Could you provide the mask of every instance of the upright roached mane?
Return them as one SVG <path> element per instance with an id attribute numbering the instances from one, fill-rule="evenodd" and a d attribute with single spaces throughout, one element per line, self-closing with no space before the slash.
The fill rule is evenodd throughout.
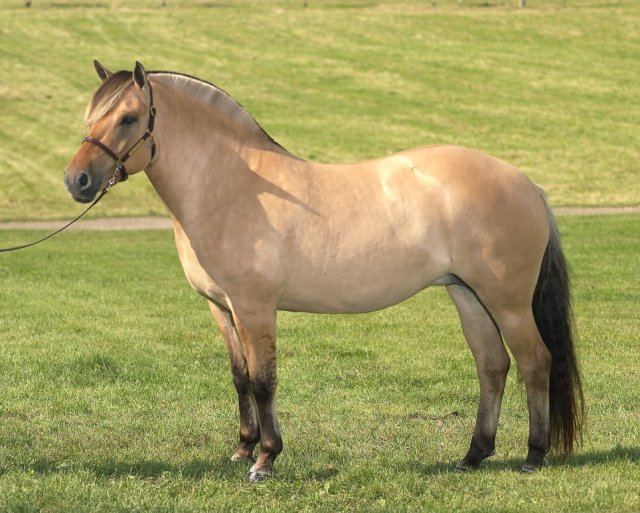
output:
<path id="1" fill-rule="evenodd" d="M 480 400 L 470 448 L 457 466 L 460 471 L 475 467 L 494 452 L 501 403 L 510 362 L 505 342 L 518 364 L 526 388 L 529 413 L 528 453 L 522 470 L 539 469 L 552 445 L 569 455 L 581 437 L 584 409 L 580 376 L 573 342 L 569 279 L 555 221 L 541 189 L 511 165 L 475 150 L 443 145 L 408 150 L 386 157 L 353 164 L 330 165 L 304 161 L 279 146 L 238 103 L 213 85 L 190 76 L 166 72 L 147 72 L 138 62 L 133 72 L 112 73 L 97 62 L 95 67 L 103 83 L 88 108 L 87 123 L 90 134 L 65 171 L 65 185 L 77 201 L 91 201 L 114 174 L 114 159 L 104 155 L 136 147 L 127 163 L 129 175 L 144 169 L 172 217 L 178 254 L 188 281 L 207 301 L 228 350 L 240 415 L 239 443 L 231 459 L 252 461 L 257 443 L 260 451 L 248 475 L 253 482 L 269 477 L 282 446 L 276 407 L 276 310 L 349 313 L 375 310 L 398 303 L 430 285 L 445 285 L 458 311 L 463 331 L 475 360 L 480 386 Z"/>
<path id="2" fill-rule="evenodd" d="M 278 144 L 241 105 L 223 90 L 211 83 L 189 75 L 165 71 L 148 71 L 149 75 L 164 79 L 181 91 L 206 104 L 218 109 L 230 117 L 235 118 L 249 130 L 258 130 L 275 143 Z M 83 127 L 86 131 L 97 121 L 105 116 L 121 99 L 127 87 L 131 85 L 132 73 L 127 71 L 120 71 L 106 78 L 87 106 Z"/>

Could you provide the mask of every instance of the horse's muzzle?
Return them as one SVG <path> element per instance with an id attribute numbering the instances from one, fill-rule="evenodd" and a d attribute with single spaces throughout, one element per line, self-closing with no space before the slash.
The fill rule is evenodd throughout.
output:
<path id="1" fill-rule="evenodd" d="M 93 180 L 90 174 L 86 171 L 82 171 L 71 177 L 67 170 L 64 175 L 64 182 L 67 190 L 74 200 L 83 203 L 91 202 L 95 197 L 98 191 L 100 184 L 98 181 Z"/>

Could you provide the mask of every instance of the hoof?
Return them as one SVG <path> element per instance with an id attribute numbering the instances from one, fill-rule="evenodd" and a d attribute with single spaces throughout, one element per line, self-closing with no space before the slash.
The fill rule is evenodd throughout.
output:
<path id="1" fill-rule="evenodd" d="M 251 483 L 259 483 L 264 481 L 270 478 L 271 477 L 271 473 L 266 472 L 262 471 L 250 471 L 248 474 L 248 482 Z"/>
<path id="2" fill-rule="evenodd" d="M 529 474 L 537 472 L 540 468 L 540 466 L 538 466 L 530 464 L 525 463 L 520 470 L 524 473 Z"/>
<path id="3" fill-rule="evenodd" d="M 473 465 L 462 460 L 463 461 L 458 462 L 455 467 L 455 471 L 460 472 L 465 472 L 474 470 L 478 469 L 480 465 Z"/>
<path id="4" fill-rule="evenodd" d="M 239 454 L 235 454 L 231 456 L 230 460 L 233 462 L 244 462 L 255 463 L 255 458 L 252 456 L 247 456 Z"/>
<path id="5" fill-rule="evenodd" d="M 465 472 L 471 470 L 475 470 L 479 468 L 483 460 L 487 458 L 495 455 L 495 450 L 491 450 L 490 452 L 483 456 L 479 457 L 475 455 L 471 454 L 467 454 L 465 458 L 457 463 L 454 469 L 459 472 Z"/>
<path id="6" fill-rule="evenodd" d="M 544 466 L 545 462 L 545 456 L 550 451 L 546 450 L 542 450 L 530 449 L 526 459 L 521 469 L 523 473 L 531 473 L 535 472 Z"/>
<path id="7" fill-rule="evenodd" d="M 466 472 L 472 468 L 469 465 L 462 461 L 461 461 L 457 463 L 455 467 L 455 471 L 460 472 Z"/>

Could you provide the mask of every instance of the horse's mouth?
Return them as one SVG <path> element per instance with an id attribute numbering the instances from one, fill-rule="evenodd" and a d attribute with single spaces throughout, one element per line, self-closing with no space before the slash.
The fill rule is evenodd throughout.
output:
<path id="1" fill-rule="evenodd" d="M 90 203 L 95 198 L 95 194 L 89 197 L 90 196 L 83 196 L 85 195 L 80 196 L 70 193 L 71 197 L 77 202 L 82 203 Z"/>

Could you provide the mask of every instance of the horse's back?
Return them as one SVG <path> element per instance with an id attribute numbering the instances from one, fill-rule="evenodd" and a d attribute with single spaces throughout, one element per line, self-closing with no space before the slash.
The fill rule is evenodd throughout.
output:
<path id="1" fill-rule="evenodd" d="M 541 189 L 516 167 L 481 151 L 452 145 L 434 145 L 408 150 L 364 164 L 374 169 L 375 179 L 386 194 L 381 198 L 382 202 L 407 204 L 411 206 L 413 220 L 426 228 L 430 225 L 440 225 L 448 230 L 471 231 L 481 227 L 497 237 L 517 225 L 519 230 L 526 232 L 528 227 L 533 231 L 547 231 L 548 215 Z"/>
<path id="2" fill-rule="evenodd" d="M 481 151 L 452 145 L 435 145 L 421 148 L 414 148 L 397 154 L 408 158 L 412 162 L 416 172 L 423 173 L 439 183 L 442 191 L 450 195 L 462 194 L 475 196 L 479 193 L 486 200 L 504 201 L 506 198 L 500 195 L 512 196 L 516 194 L 533 197 L 537 196 L 536 186 L 516 167 Z M 490 192 L 495 191 L 495 195 Z"/>

